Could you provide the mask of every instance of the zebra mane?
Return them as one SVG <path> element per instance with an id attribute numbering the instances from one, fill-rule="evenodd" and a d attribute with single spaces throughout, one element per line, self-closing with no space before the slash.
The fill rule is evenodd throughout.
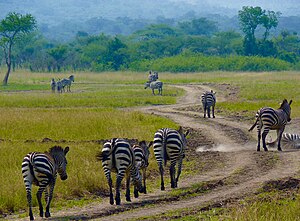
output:
<path id="1" fill-rule="evenodd" d="M 64 149 L 60 146 L 55 146 L 51 147 L 47 153 L 51 154 L 51 155 L 55 153 L 62 152 L 64 152 Z"/>

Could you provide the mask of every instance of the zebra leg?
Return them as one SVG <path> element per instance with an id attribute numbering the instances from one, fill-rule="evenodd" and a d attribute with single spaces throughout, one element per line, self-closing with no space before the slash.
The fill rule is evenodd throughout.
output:
<path id="1" fill-rule="evenodd" d="M 32 209 L 32 202 L 31 189 L 32 185 L 30 182 L 30 184 L 26 186 L 27 199 L 29 208 L 29 212 L 30 220 L 34 220 Z"/>
<path id="2" fill-rule="evenodd" d="M 53 180 L 49 185 L 49 187 L 45 189 L 45 195 L 47 192 L 48 197 L 47 198 L 46 210 L 45 215 L 46 218 L 51 217 L 50 210 L 50 206 L 51 200 L 52 202 L 54 188 L 55 184 L 55 180 Z"/>
<path id="3" fill-rule="evenodd" d="M 165 190 L 164 181 L 163 174 L 164 176 L 164 170 L 162 164 L 160 164 L 159 167 L 161 178 L 161 190 L 164 191 Z"/>
<path id="4" fill-rule="evenodd" d="M 120 171 L 117 176 L 116 183 L 116 195 L 115 197 L 116 205 L 120 205 L 121 202 L 120 193 L 121 182 L 124 176 L 124 173 L 120 173 Z"/>
<path id="5" fill-rule="evenodd" d="M 43 209 L 41 197 L 42 197 L 42 193 L 44 192 L 45 188 L 45 186 L 41 186 L 43 187 L 39 187 L 37 194 L 36 194 L 39 206 L 40 216 L 41 217 L 43 217 Z"/>
<path id="6" fill-rule="evenodd" d="M 270 130 L 267 130 L 265 129 L 262 134 L 262 140 L 264 151 L 268 151 L 266 144 L 266 137 L 269 131 Z"/>
<path id="7" fill-rule="evenodd" d="M 112 181 L 110 172 L 106 174 L 106 177 L 108 182 L 110 193 L 110 204 L 113 205 L 114 203 L 114 201 L 112 189 Z"/>
<path id="8" fill-rule="evenodd" d="M 206 118 L 206 114 L 207 108 L 205 104 L 204 109 L 204 118 Z"/>
<path id="9" fill-rule="evenodd" d="M 173 163 L 171 163 L 170 170 L 171 185 L 171 188 L 176 188 L 175 179 L 175 175 L 176 171 L 175 166 Z"/>
<path id="10" fill-rule="evenodd" d="M 258 136 L 258 140 L 257 151 L 260 151 L 260 146 L 261 134 L 261 130 L 259 127 L 257 130 Z"/>
<path id="11" fill-rule="evenodd" d="M 127 202 L 131 202 L 130 193 L 130 178 L 131 178 L 129 174 L 126 174 L 126 192 L 125 197 L 126 195 L 126 200 Z"/>
<path id="12" fill-rule="evenodd" d="M 154 88 L 152 88 L 152 94 L 155 95 Z"/>
<path id="13" fill-rule="evenodd" d="M 182 157 L 178 163 L 178 170 L 176 179 L 175 184 L 176 189 L 177 187 L 178 181 L 181 173 L 182 167 L 182 159 L 183 159 Z"/>
<path id="14" fill-rule="evenodd" d="M 210 107 L 207 107 L 207 113 L 209 119 L 210 117 Z"/>
<path id="15" fill-rule="evenodd" d="M 147 194 L 146 185 L 146 168 L 143 168 L 143 180 L 144 190 L 144 194 Z"/>
<path id="16" fill-rule="evenodd" d="M 214 109 L 215 111 L 215 106 L 213 104 L 212 109 L 212 114 L 213 118 L 215 118 Z"/>
<path id="17" fill-rule="evenodd" d="M 283 129 L 281 129 L 277 130 L 277 134 L 278 144 L 278 151 L 282 151 L 281 147 L 281 143 L 282 135 L 284 130 L 284 126 Z"/>

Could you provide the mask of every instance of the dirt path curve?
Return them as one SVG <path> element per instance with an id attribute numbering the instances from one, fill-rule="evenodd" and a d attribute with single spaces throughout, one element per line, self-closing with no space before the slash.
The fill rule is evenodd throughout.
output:
<path id="1" fill-rule="evenodd" d="M 112 206 L 108 204 L 108 199 L 103 199 L 103 203 L 94 203 L 88 206 L 81 208 L 73 208 L 66 211 L 53 212 L 52 217 L 48 220 L 122 220 L 139 219 L 139 217 L 150 216 L 162 214 L 168 211 L 185 208 L 205 208 L 209 206 L 222 205 L 228 201 L 238 199 L 254 193 L 267 181 L 281 179 L 287 177 L 293 176 L 299 171 L 300 159 L 300 151 L 284 151 L 279 153 L 276 150 L 267 152 L 255 152 L 256 147 L 255 134 L 247 132 L 249 125 L 234 121 L 228 118 L 216 115 L 216 119 L 204 119 L 202 113 L 196 112 L 189 108 L 200 104 L 200 98 L 202 91 L 212 89 L 206 85 L 173 85 L 179 88 L 183 89 L 187 92 L 175 105 L 165 105 L 137 108 L 133 109 L 146 113 L 153 114 L 169 118 L 185 128 L 190 128 L 192 132 L 189 139 L 188 148 L 185 161 L 193 157 L 199 160 L 199 164 L 203 167 L 197 173 L 179 180 L 179 186 L 182 190 L 190 188 L 193 184 L 206 183 L 204 192 L 203 189 L 196 190 L 196 196 L 185 197 L 184 199 L 171 197 L 168 193 L 173 190 L 167 185 L 165 192 L 158 189 L 153 192 L 141 196 L 137 199 L 132 199 L 132 203 L 127 203 L 122 199 L 122 206 Z M 217 97 L 218 101 L 222 101 L 226 100 L 225 94 L 217 88 L 212 88 L 217 91 Z"/>

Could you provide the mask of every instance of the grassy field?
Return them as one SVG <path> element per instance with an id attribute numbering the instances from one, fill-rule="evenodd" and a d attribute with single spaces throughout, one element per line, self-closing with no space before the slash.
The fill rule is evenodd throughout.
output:
<path id="1" fill-rule="evenodd" d="M 246 116 L 253 117 L 257 109 L 263 106 L 277 107 L 283 98 L 293 99 L 292 112 L 292 117 L 300 117 L 299 99 L 300 95 L 299 85 L 300 79 L 300 73 L 294 72 L 258 73 L 225 73 L 221 72 L 188 74 L 184 73 L 175 74 L 167 73 L 160 73 L 160 80 L 165 82 L 163 96 L 153 96 L 150 90 L 142 88 L 148 73 L 133 73 L 129 72 L 119 73 L 75 73 L 75 82 L 72 86 L 72 93 L 52 94 L 50 90 L 50 79 L 68 77 L 69 74 L 33 73 L 21 71 L 11 74 L 8 86 L 0 86 L 0 151 L 1 155 L 0 168 L 0 214 L 16 212 L 27 208 L 26 196 L 21 173 L 21 162 L 25 154 L 32 151 L 44 151 L 57 144 L 70 147 L 68 170 L 69 180 L 62 182 L 58 181 L 55 191 L 55 200 L 53 200 L 53 206 L 58 208 L 70 205 L 79 205 L 96 197 L 100 200 L 99 196 L 107 194 L 107 185 L 99 162 L 95 161 L 95 154 L 101 149 L 101 145 L 96 141 L 116 137 L 135 138 L 141 140 L 152 140 L 154 132 L 160 127 L 177 127 L 178 125 L 164 118 L 128 111 L 124 108 L 149 105 L 172 104 L 185 92 L 172 86 L 172 84 L 203 83 L 208 84 L 229 84 L 238 89 L 237 98 L 232 101 L 219 102 L 218 107 L 226 113 L 241 113 Z M 150 163 L 150 171 L 157 172 L 156 163 Z M 51 142 L 43 142 L 43 138 L 48 138 Z M 34 196 L 34 206 L 38 205 Z M 240 213 L 236 211 L 237 218 Z M 4 77 L 2 71 L 0 77 Z M 158 186 L 157 182 L 152 185 Z"/>

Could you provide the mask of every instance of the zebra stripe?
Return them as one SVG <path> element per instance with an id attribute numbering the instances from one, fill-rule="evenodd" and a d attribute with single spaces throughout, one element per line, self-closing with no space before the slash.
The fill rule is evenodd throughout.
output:
<path id="1" fill-rule="evenodd" d="M 42 153 L 36 152 L 32 152 L 26 155 L 23 160 L 22 165 L 22 170 L 23 178 L 27 194 L 27 198 L 29 207 L 29 212 L 30 220 L 34 220 L 32 209 L 32 199 L 31 194 L 32 184 L 37 185 L 39 188 L 37 193 L 37 197 L 39 205 L 40 216 L 43 217 L 43 208 L 41 200 L 42 194 L 45 190 L 46 208 L 45 217 L 47 218 L 51 216 L 50 213 L 50 204 L 53 196 L 53 192 L 58 172 L 62 180 L 66 180 L 67 178 L 66 168 L 67 164 L 66 155 L 69 151 L 69 147 L 63 148 L 59 146 L 55 146 L 51 148 L 50 147 L 49 152 Z"/>
<path id="2" fill-rule="evenodd" d="M 97 154 L 97 159 L 102 161 L 102 166 L 109 185 L 110 193 L 110 204 L 113 206 L 114 202 L 112 190 L 112 183 L 111 172 L 116 172 L 117 176 L 116 181 L 116 195 L 115 197 L 116 205 L 120 205 L 121 201 L 120 196 L 120 189 L 122 180 L 126 175 L 126 201 L 131 201 L 130 196 L 130 178 L 132 178 L 134 184 L 139 192 L 143 192 L 142 180 L 139 171 L 136 166 L 135 158 L 133 150 L 130 145 L 126 140 L 117 138 L 113 138 L 111 141 L 104 143 L 103 148 L 101 152 Z"/>
<path id="3" fill-rule="evenodd" d="M 170 170 L 171 184 L 171 188 L 176 188 L 181 171 L 182 165 L 182 161 L 184 157 L 185 147 L 187 142 L 186 137 L 189 133 L 188 129 L 184 135 L 182 127 L 181 127 L 177 130 L 166 128 L 160 129 L 156 132 L 154 136 L 154 140 L 153 144 L 155 157 L 157 161 L 159 168 L 161 176 L 161 190 L 165 190 L 163 176 L 167 161 L 170 160 Z M 178 162 L 178 169 L 176 178 L 175 180 L 176 171 L 175 167 Z"/>
<path id="4" fill-rule="evenodd" d="M 150 153 L 149 149 L 151 145 L 152 147 L 153 142 L 152 141 L 147 145 L 145 141 L 141 141 L 138 145 L 134 145 L 133 148 L 134 153 L 136 162 L 137 168 L 142 170 L 143 184 L 144 188 L 144 192 L 145 194 L 147 193 L 146 186 L 146 171 L 149 164 L 149 159 Z M 135 188 L 135 195 L 137 195 L 138 197 L 138 192 Z"/>
<path id="5" fill-rule="evenodd" d="M 214 112 L 216 101 L 216 92 L 212 92 L 214 91 L 212 89 L 209 93 L 209 91 L 204 92 L 201 96 L 202 105 L 203 105 L 204 114 L 204 118 L 206 118 L 206 111 L 209 119 L 210 117 L 210 108 L 212 108 L 212 115 L 214 119 L 215 117 Z"/>
<path id="6" fill-rule="evenodd" d="M 275 110 L 273 108 L 267 107 L 262 108 L 256 112 L 256 120 L 255 122 L 249 130 L 249 131 L 253 130 L 253 128 L 257 125 L 258 139 L 257 151 L 260 151 L 260 140 L 262 136 L 262 139 L 263 147 L 265 151 L 269 151 L 268 150 L 266 146 L 266 137 L 270 130 L 277 130 L 278 150 L 279 151 L 281 151 L 281 142 L 282 134 L 284 131 L 286 124 L 291 121 L 290 115 L 291 113 L 291 108 L 290 106 L 292 102 L 292 100 L 291 99 L 289 103 L 286 99 L 284 99 L 279 109 Z M 263 133 L 261 135 L 261 133 L 262 128 L 263 129 Z"/>
<path id="7" fill-rule="evenodd" d="M 283 146 L 283 147 L 290 148 L 300 148 L 300 136 L 299 134 L 283 133 L 282 136 L 281 142 Z M 275 145 L 278 140 L 277 138 L 275 141 L 273 141 L 267 142 L 267 145 L 271 146 L 271 147 Z"/>
<path id="8" fill-rule="evenodd" d="M 145 89 L 149 87 L 151 90 L 152 88 L 152 94 L 155 95 L 154 90 L 154 89 L 158 89 L 158 94 L 161 95 L 162 95 L 162 92 L 163 82 L 159 81 L 155 81 L 151 82 L 146 82 L 145 85 Z"/>
<path id="9" fill-rule="evenodd" d="M 70 75 L 68 79 L 65 78 L 61 80 L 62 86 L 63 91 L 65 92 L 65 87 L 67 87 L 67 92 L 71 92 L 70 88 L 72 83 L 73 81 L 74 83 L 74 75 Z"/>

